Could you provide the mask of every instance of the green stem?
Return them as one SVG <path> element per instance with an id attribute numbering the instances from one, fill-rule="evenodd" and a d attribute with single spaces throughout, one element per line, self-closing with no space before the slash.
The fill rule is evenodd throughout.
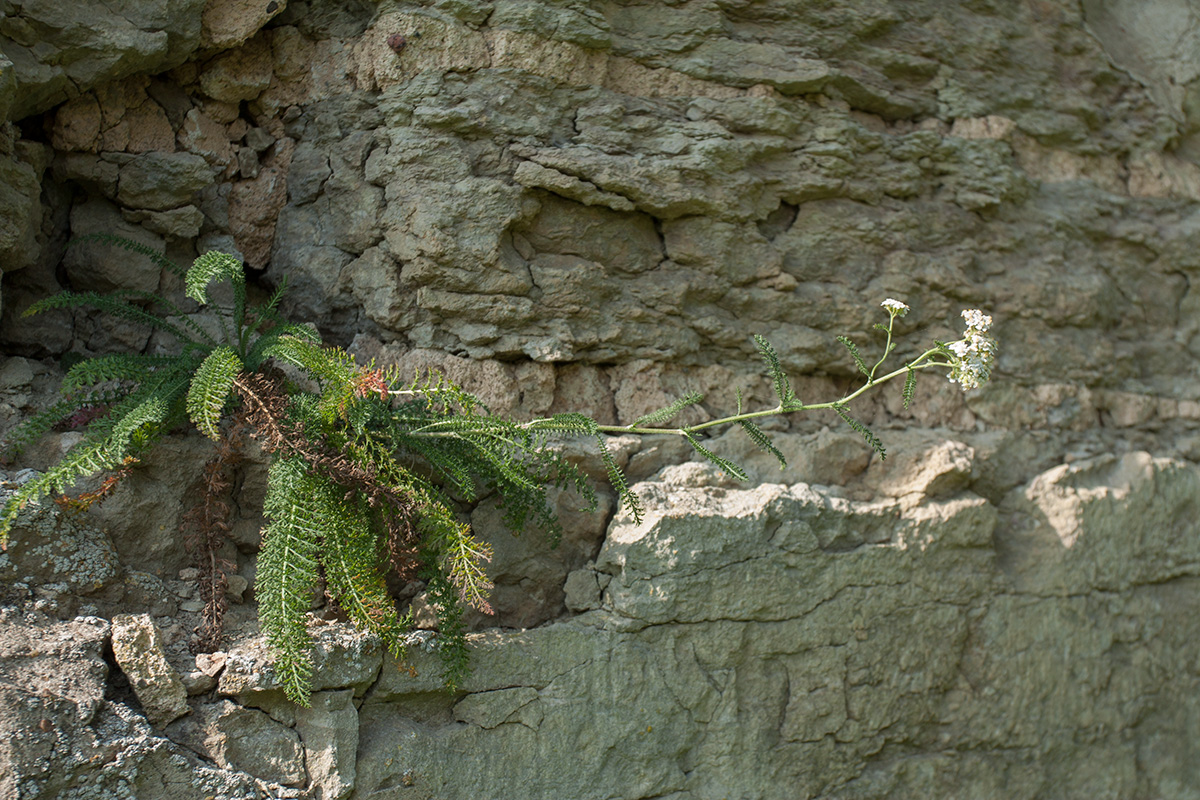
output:
<path id="1" fill-rule="evenodd" d="M 668 434 L 682 436 L 712 427 L 781 414 L 824 409 L 831 409 L 837 406 L 843 406 L 870 389 L 907 373 L 910 368 L 915 370 L 936 367 L 953 367 L 949 363 L 926 360 L 940 351 L 936 347 L 918 356 L 914 361 L 879 378 L 869 378 L 867 382 L 855 391 L 835 401 L 801 406 L 784 409 L 781 404 L 772 409 L 733 415 L 684 428 L 649 428 L 632 426 L 597 426 L 596 431 L 611 434 Z"/>
<path id="2" fill-rule="evenodd" d="M 895 313 L 890 314 L 887 332 L 887 340 L 881 357 L 872 368 L 868 378 L 868 382 L 873 381 L 875 374 L 878 369 L 887 358 L 891 351 L 891 346 Z"/>

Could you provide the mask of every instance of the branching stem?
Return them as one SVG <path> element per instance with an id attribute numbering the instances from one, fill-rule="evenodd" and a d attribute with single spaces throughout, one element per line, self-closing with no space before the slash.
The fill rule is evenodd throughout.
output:
<path id="1" fill-rule="evenodd" d="M 801 405 L 785 409 L 781 403 L 772 409 L 737 414 L 686 427 L 674 428 L 654 428 L 630 426 L 615 426 L 597 425 L 597 431 L 610 434 L 664 434 L 684 436 L 712 427 L 765 417 L 802 411 L 829 409 L 845 405 L 873 387 L 878 386 L 902 375 L 907 375 L 909 369 L 917 370 L 938 367 L 954 367 L 947 362 L 926 360 L 940 352 L 936 347 L 922 354 L 909 364 L 899 368 L 879 378 L 869 378 L 861 387 L 837 400 L 821 403 Z"/>

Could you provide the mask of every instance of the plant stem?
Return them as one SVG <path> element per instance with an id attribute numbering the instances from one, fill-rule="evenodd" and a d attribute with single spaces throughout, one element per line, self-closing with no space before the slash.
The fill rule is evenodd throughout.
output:
<path id="1" fill-rule="evenodd" d="M 802 405 L 785 409 L 782 404 L 767 410 L 737 414 L 706 422 L 694 426 L 677 428 L 651 428 L 630 426 L 597 426 L 597 432 L 613 434 L 669 434 L 682 436 L 719 425 L 730 424 L 762 417 L 812 410 L 829 409 L 847 404 L 868 390 L 902 375 L 906 375 L 909 369 L 915 370 L 936 367 L 953 367 L 950 363 L 925 360 L 940 352 L 936 347 L 918 356 L 914 361 L 879 378 L 869 378 L 861 387 L 837 400 L 809 405 Z"/>

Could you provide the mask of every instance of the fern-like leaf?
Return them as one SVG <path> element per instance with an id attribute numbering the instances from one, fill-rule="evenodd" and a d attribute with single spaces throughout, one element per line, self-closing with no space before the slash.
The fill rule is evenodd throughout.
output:
<path id="1" fill-rule="evenodd" d="M 703 399 L 703 395 L 697 392 L 690 392 L 669 405 L 665 407 L 641 416 L 635 420 L 631 427 L 636 428 L 664 423 L 674 417 L 684 409 L 699 404 Z"/>
<path id="2" fill-rule="evenodd" d="M 214 441 L 220 438 L 219 424 L 223 408 L 229 398 L 235 378 L 243 369 L 242 361 L 230 347 L 222 346 L 213 350 L 200 365 L 192 378 L 187 398 L 188 415 L 199 430 Z"/>
<path id="3" fill-rule="evenodd" d="M 312 344 L 321 345 L 319 335 L 309 326 L 286 323 L 277 323 L 273 328 L 257 338 L 247 351 L 245 362 L 247 371 L 256 371 L 270 357 L 276 354 L 283 338 L 290 337 Z M 285 358 L 280 360 L 289 360 Z"/>
<path id="4" fill-rule="evenodd" d="M 684 436 L 698 453 L 717 466 L 728 475 L 740 481 L 748 481 L 749 479 L 745 472 L 737 465 L 717 455 L 703 446 L 690 432 L 685 431 Z"/>
<path id="5" fill-rule="evenodd" d="M 326 410 L 332 408 L 336 410 L 341 398 L 348 392 L 352 392 L 357 369 L 353 357 L 339 348 L 323 347 L 318 341 L 291 334 L 281 336 L 264 347 L 261 354 L 263 358 L 272 357 L 300 368 L 322 385 L 321 409 Z M 339 400 L 330 399 L 331 394 L 336 394 Z"/>
<path id="6" fill-rule="evenodd" d="M 326 485 L 325 489 L 334 491 L 335 496 L 328 498 L 327 503 L 336 509 L 330 521 L 331 527 L 323 542 L 322 557 L 329 592 L 336 602 L 358 626 L 379 636 L 393 652 L 399 647 L 401 624 L 379 568 L 382 558 L 382 550 L 378 535 L 372 526 L 370 510 L 365 499 L 360 495 L 348 498 L 333 487 Z"/>
<path id="7" fill-rule="evenodd" d="M 172 421 L 174 408 L 185 384 L 177 375 L 174 380 L 160 381 L 131 395 L 115 405 L 107 418 L 77 444 L 56 464 L 41 475 L 27 482 L 9 497 L 0 515 L 0 547 L 5 546 L 13 523 L 20 512 L 26 505 L 48 495 L 64 493 L 80 478 L 120 467 L 128 456 L 143 448 Z"/>
<path id="8" fill-rule="evenodd" d="M 242 304 L 245 298 L 245 276 L 242 263 L 231 255 L 217 251 L 209 251 L 198 257 L 186 273 L 185 290 L 186 295 L 202 305 L 208 305 L 208 286 L 213 282 L 219 280 L 228 280 L 234 288 L 236 298 L 240 293 Z"/>
<path id="9" fill-rule="evenodd" d="M 914 398 L 916 385 L 916 373 L 911 366 L 908 367 L 902 396 L 903 398 L 903 406 L 905 409 L 909 408 Z"/>
<path id="10" fill-rule="evenodd" d="M 786 469 L 787 463 L 785 458 L 781 452 L 774 446 L 766 435 L 758 426 L 748 420 L 741 420 L 740 425 L 754 442 L 763 450 L 776 457 L 780 465 L 781 470 Z"/>
<path id="11" fill-rule="evenodd" d="M 448 531 L 442 549 L 440 568 L 457 590 L 460 602 L 489 614 L 493 612 L 487 598 L 493 586 L 488 579 L 483 565 L 492 559 L 492 547 L 476 539 L 467 525 L 457 525 Z"/>
<path id="12" fill-rule="evenodd" d="M 260 605 L 260 620 L 275 662 L 275 671 L 289 699 L 307 707 L 311 691 L 312 641 L 304 621 L 318 575 L 318 548 L 327 524 L 328 489 L 318 477 L 310 474 L 304 461 L 296 456 L 277 459 L 268 470 L 268 488 L 264 503 L 264 512 L 270 521 L 264 532 L 263 544 L 257 564 L 256 592 Z"/>
<path id="13" fill-rule="evenodd" d="M 84 359 L 72 366 L 64 377 L 61 390 L 68 392 L 109 381 L 122 381 L 141 382 L 147 379 L 155 370 L 178 368 L 183 357 L 177 356 L 160 356 L 137 354 L 114 354 Z"/>
<path id="14" fill-rule="evenodd" d="M 469 671 L 470 656 L 466 641 L 466 631 L 463 619 L 463 610 L 458 598 L 458 593 L 451 581 L 437 568 L 428 566 L 431 557 L 425 556 L 427 567 L 421 576 L 427 581 L 427 590 L 431 604 L 437 612 L 439 633 L 438 642 L 438 653 L 443 665 L 443 681 L 449 690 L 456 691 L 460 688 Z"/>
<path id="15" fill-rule="evenodd" d="M 103 233 L 96 233 L 82 235 L 74 238 L 68 242 L 68 246 L 93 242 L 97 242 L 127 250 L 145 256 L 158 266 L 182 278 L 185 273 L 181 267 L 163 254 L 144 244 L 115 235 Z"/>
<path id="16" fill-rule="evenodd" d="M 783 368 L 775 349 L 765 338 L 756 334 L 753 337 L 760 354 L 767 366 L 773 382 L 773 388 L 780 401 L 780 409 L 785 412 L 803 410 L 803 405 L 797 397 Z"/>
<path id="17" fill-rule="evenodd" d="M 621 502 L 632 518 L 636 525 L 640 525 L 644 517 L 644 509 L 636 494 L 632 492 L 623 473 L 613 457 L 602 434 L 597 433 L 596 438 L 599 448 L 599 452 L 610 483 L 619 496 Z"/>
<path id="18" fill-rule="evenodd" d="M 837 340 L 847 348 L 851 355 L 857 367 L 862 374 L 869 377 L 870 371 L 863 359 L 856 345 L 847 336 L 837 336 Z"/>
<path id="19" fill-rule="evenodd" d="M 195 345 L 195 341 L 179 327 L 156 315 L 115 297 L 94 292 L 62 292 L 34 303 L 24 311 L 23 316 L 28 316 L 52 310 L 92 307 L 116 317 L 128 320 L 148 327 L 165 331 L 186 345 Z"/>
<path id="20" fill-rule="evenodd" d="M 879 454 L 881 460 L 886 460 L 886 452 L 882 444 L 881 440 L 862 423 L 851 416 L 842 405 L 834 405 L 834 409 L 847 425 L 860 434 L 872 449 Z"/>

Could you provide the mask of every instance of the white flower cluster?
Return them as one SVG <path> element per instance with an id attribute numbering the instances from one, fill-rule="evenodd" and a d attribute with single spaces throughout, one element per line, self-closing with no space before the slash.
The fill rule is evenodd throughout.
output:
<path id="1" fill-rule="evenodd" d="M 898 316 L 902 317 L 910 310 L 909 306 L 902 302 L 894 299 L 889 298 L 882 302 L 881 306 L 887 310 L 894 317 Z"/>
<path id="2" fill-rule="evenodd" d="M 963 339 L 949 344 L 948 349 L 955 355 L 955 365 L 949 377 L 950 382 L 958 382 L 966 390 L 977 388 L 989 379 L 996 352 L 996 341 L 987 334 L 993 319 L 976 308 L 962 311 L 967 327 Z"/>

